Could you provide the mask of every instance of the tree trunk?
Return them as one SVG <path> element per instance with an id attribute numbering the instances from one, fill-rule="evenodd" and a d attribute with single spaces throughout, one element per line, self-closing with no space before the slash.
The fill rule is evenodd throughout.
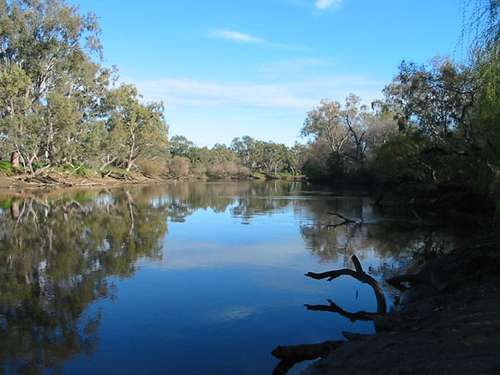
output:
<path id="1" fill-rule="evenodd" d="M 16 150 L 15 152 L 14 150 L 11 154 L 10 160 L 12 167 L 17 168 L 19 168 L 20 164 L 20 156 L 18 151 Z"/>

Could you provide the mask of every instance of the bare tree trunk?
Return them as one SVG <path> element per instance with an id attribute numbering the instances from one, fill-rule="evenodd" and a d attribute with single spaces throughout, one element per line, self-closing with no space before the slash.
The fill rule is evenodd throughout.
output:
<path id="1" fill-rule="evenodd" d="M 20 164 L 20 155 L 19 151 L 16 150 L 11 153 L 10 161 L 13 168 L 19 168 Z"/>

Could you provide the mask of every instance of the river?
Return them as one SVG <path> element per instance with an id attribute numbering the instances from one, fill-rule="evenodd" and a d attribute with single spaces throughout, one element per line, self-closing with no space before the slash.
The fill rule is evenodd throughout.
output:
<path id="1" fill-rule="evenodd" d="M 369 197 L 360 192 L 338 191 L 305 183 L 272 181 L 268 182 L 182 182 L 151 186 L 41 192 L 0 192 L 0 373 L 126 374 L 269 374 L 277 361 L 269 353 L 278 345 L 302 344 L 342 338 L 342 331 L 370 333 L 374 330 L 372 322 L 352 322 L 338 314 L 305 310 L 304 304 L 327 304 L 330 298 L 347 311 L 376 310 L 376 300 L 370 287 L 346 276 L 331 282 L 314 280 L 303 276 L 308 271 L 317 272 L 352 266 L 350 256 L 356 253 L 367 273 L 380 281 L 407 266 L 415 253 L 444 251 L 461 239 L 452 231 L 423 224 L 420 215 L 397 208 L 382 210 L 374 207 Z M 395 292 L 383 284 L 389 308 L 393 307 Z M 343 222 L 332 211 L 359 222 L 335 226 Z M 298 373 L 302 367 L 298 366 L 290 373 Z"/>

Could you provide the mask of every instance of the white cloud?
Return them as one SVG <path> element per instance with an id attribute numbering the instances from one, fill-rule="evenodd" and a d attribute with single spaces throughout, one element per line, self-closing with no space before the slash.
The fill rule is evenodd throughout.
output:
<path id="1" fill-rule="evenodd" d="M 309 48 L 303 46 L 286 44 L 273 42 L 263 38 L 253 35 L 230 29 L 218 28 L 217 29 L 213 29 L 208 32 L 208 36 L 212 38 L 216 38 L 242 44 L 252 44 L 265 46 L 273 48 L 288 50 L 299 51 L 305 51 L 309 49 Z"/>
<path id="2" fill-rule="evenodd" d="M 248 43 L 259 44 L 268 43 L 267 41 L 261 38 L 252 35 L 239 32 L 234 30 L 224 29 L 215 29 L 208 34 L 213 37 L 220 38 L 240 43 Z"/>
<path id="3" fill-rule="evenodd" d="M 135 82 L 145 97 L 154 100 L 164 100 L 167 106 L 171 105 L 178 106 L 211 107 L 233 106 L 242 107 L 273 108 L 302 108 L 310 106 L 311 102 L 292 93 L 286 86 L 270 84 L 241 82 L 242 83 L 195 80 L 187 78 L 167 78 L 160 80 Z"/>
<path id="4" fill-rule="evenodd" d="M 342 101 L 349 92 L 355 92 L 368 102 L 379 96 L 384 83 L 362 76 L 348 75 L 328 76 L 319 76 L 299 81 L 278 82 L 274 83 L 254 82 L 232 82 L 201 80 L 179 77 L 172 77 L 156 80 L 133 81 L 147 100 L 160 100 L 164 101 L 168 109 L 184 107 L 248 108 L 307 111 L 316 106 L 321 98 L 329 98 Z"/>
<path id="5" fill-rule="evenodd" d="M 329 8 L 338 6 L 341 4 L 342 0 L 316 0 L 315 3 L 315 7 L 320 10 L 325 10 Z"/>

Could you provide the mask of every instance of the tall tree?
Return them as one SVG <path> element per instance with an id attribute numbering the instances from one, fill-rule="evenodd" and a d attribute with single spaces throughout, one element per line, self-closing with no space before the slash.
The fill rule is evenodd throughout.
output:
<path id="1" fill-rule="evenodd" d="M 138 157 L 154 158 L 166 153 L 168 140 L 167 127 L 164 119 L 162 103 L 142 104 L 136 88 L 131 85 L 123 85 L 110 91 L 103 104 L 108 117 L 106 121 L 106 128 L 109 133 L 109 145 L 112 160 L 114 159 L 118 165 L 125 167 L 127 171 L 130 171 Z"/>

